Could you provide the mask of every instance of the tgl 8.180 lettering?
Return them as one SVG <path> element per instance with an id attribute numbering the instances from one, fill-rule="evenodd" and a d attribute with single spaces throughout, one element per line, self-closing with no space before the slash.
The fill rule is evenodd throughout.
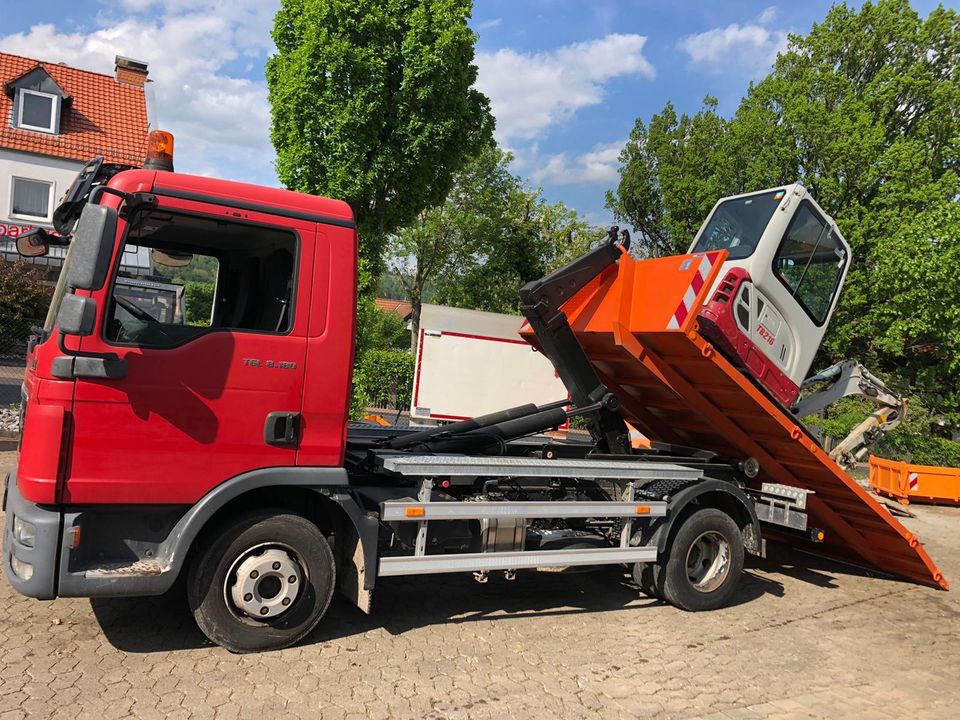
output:
<path id="1" fill-rule="evenodd" d="M 242 362 L 246 366 L 271 368 L 282 369 L 295 369 L 297 366 L 295 362 L 291 361 L 279 361 L 269 360 L 263 361 L 259 359 L 249 358 L 243 358 Z"/>

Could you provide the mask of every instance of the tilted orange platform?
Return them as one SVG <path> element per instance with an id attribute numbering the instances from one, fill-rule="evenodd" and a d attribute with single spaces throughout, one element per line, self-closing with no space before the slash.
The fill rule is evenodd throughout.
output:
<path id="1" fill-rule="evenodd" d="M 898 522 L 836 464 L 794 418 L 772 401 L 698 333 L 697 314 L 726 258 L 726 250 L 711 253 L 636 261 L 624 252 L 620 260 L 564 303 L 563 309 L 579 341 L 604 384 L 621 398 L 624 418 L 651 439 L 708 449 L 731 458 L 755 457 L 762 467 L 754 483 L 773 482 L 812 490 L 815 494 L 808 498 L 809 525 L 825 530 L 825 542 L 816 544 L 779 537 L 808 550 L 947 589 L 948 584 L 915 535 Z M 523 335 L 534 345 L 538 343 L 529 328 Z"/>

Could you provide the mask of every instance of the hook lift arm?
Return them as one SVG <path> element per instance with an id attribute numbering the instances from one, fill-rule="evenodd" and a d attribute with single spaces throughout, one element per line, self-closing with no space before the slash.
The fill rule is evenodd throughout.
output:
<path id="1" fill-rule="evenodd" d="M 615 264 L 630 245 L 629 233 L 614 226 L 608 230 L 608 241 L 565 266 L 539 280 L 528 283 L 520 291 L 521 311 L 534 331 L 544 353 L 551 361 L 568 391 L 575 406 L 583 408 L 595 406 L 595 411 L 584 415 L 588 429 L 600 453 L 628 455 L 632 453 L 628 430 L 619 412 L 621 400 L 602 383 L 570 326 L 562 307 L 563 303 L 607 268 Z"/>

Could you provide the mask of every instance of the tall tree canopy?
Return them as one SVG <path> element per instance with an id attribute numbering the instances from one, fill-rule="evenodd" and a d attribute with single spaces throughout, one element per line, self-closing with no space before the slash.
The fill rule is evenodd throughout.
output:
<path id="1" fill-rule="evenodd" d="M 400 282 L 412 306 L 413 344 L 418 336 L 420 310 L 429 286 L 432 294 L 430 299 L 447 305 L 501 312 L 516 312 L 519 299 L 518 290 L 527 281 L 541 277 L 558 264 L 573 258 L 603 235 L 561 203 L 550 204 L 509 170 L 510 156 L 491 141 L 455 177 L 452 189 L 443 203 L 420 214 L 415 221 L 392 236 L 387 253 L 391 272 Z"/>
<path id="2" fill-rule="evenodd" d="M 957 315 L 940 309 L 924 308 L 892 297 L 921 299 L 904 286 L 904 277 L 923 285 L 923 291 L 953 308 L 960 304 L 960 291 L 951 274 L 935 271 L 931 258 L 955 255 L 958 237 L 944 220 L 955 216 L 960 183 L 960 17 L 955 10 L 938 7 L 924 20 L 904 0 L 882 0 L 855 8 L 838 4 L 805 36 L 793 36 L 768 76 L 749 89 L 732 119 L 718 116 L 716 102 L 709 97 L 697 115 L 678 115 L 670 103 L 646 124 L 639 118 L 621 157 L 621 180 L 616 192 L 608 194 L 608 207 L 642 234 L 640 241 L 651 254 L 684 250 L 717 198 L 800 180 L 836 222 L 855 250 L 852 269 L 824 349 L 824 360 L 850 356 L 861 358 L 932 400 L 937 410 L 960 419 L 960 397 L 942 388 L 957 386 L 960 376 L 956 363 Z"/>
<path id="3" fill-rule="evenodd" d="M 272 35 L 278 52 L 267 61 L 266 73 L 272 112 L 272 140 L 277 152 L 277 172 L 282 183 L 295 190 L 347 200 L 357 216 L 361 240 L 361 283 L 365 288 L 379 275 L 387 234 L 412 221 L 422 209 L 442 203 L 450 188 L 453 176 L 489 137 L 493 126 L 488 99 L 473 87 L 478 71 L 473 63 L 475 35 L 466 24 L 472 9 L 471 0 L 282 0 Z"/>

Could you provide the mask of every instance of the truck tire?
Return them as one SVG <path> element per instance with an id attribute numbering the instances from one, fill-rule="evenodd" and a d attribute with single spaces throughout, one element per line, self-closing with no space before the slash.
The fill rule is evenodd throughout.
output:
<path id="1" fill-rule="evenodd" d="M 189 605 L 198 626 L 211 641 L 236 654 L 284 648 L 303 638 L 316 626 L 329 605 L 335 585 L 335 563 L 329 544 L 316 525 L 304 517 L 279 511 L 257 511 L 232 520 L 202 546 L 191 565 L 187 583 L 187 594 Z"/>
<path id="2" fill-rule="evenodd" d="M 645 595 L 653 599 L 663 600 L 663 593 L 658 589 L 661 566 L 653 562 L 637 563 L 633 564 L 632 571 L 632 576 L 634 581 Z"/>
<path id="3" fill-rule="evenodd" d="M 655 577 L 657 590 L 662 588 L 662 597 L 673 606 L 689 611 L 705 611 L 725 606 L 736 592 L 744 564 L 744 548 L 740 528 L 729 515 L 715 508 L 701 508 L 689 515 L 677 530 L 667 550 L 665 562 Z"/>

